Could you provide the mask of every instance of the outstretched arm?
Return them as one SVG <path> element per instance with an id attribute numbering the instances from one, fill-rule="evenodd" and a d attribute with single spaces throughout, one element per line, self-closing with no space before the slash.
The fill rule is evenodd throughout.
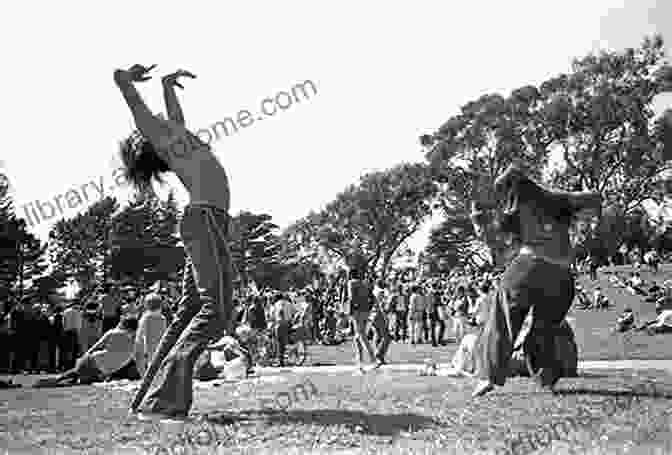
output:
<path id="1" fill-rule="evenodd" d="M 146 74 L 156 65 L 148 67 L 144 67 L 140 65 L 134 65 L 130 70 L 116 70 L 114 74 L 114 79 L 116 84 L 119 88 L 134 118 L 137 127 L 145 138 L 146 138 L 156 146 L 160 144 L 161 138 L 166 134 L 161 121 L 152 114 L 134 85 L 135 82 L 143 82 L 151 78 Z"/>
<path id="2" fill-rule="evenodd" d="M 162 79 L 164 96 L 168 118 L 183 126 L 185 124 L 183 112 L 176 94 L 175 87 L 179 87 L 183 89 L 183 86 L 177 81 L 181 77 L 186 77 L 195 78 L 195 75 L 187 71 L 179 70 L 177 72 L 163 77 Z"/>

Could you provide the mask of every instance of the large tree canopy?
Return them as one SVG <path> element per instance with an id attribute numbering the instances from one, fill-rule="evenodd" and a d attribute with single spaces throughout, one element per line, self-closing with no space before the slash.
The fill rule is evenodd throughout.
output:
<path id="1" fill-rule="evenodd" d="M 475 201 L 485 208 L 497 207 L 497 199 L 491 190 L 494 179 L 512 161 L 523 162 L 537 181 L 569 190 L 599 191 L 611 213 L 625 218 L 648 202 L 663 204 L 670 200 L 669 182 L 672 165 L 668 150 L 666 123 L 656 118 L 653 109 L 654 98 L 672 88 L 672 71 L 665 63 L 662 37 L 655 37 L 644 41 L 640 48 L 617 52 L 604 52 L 574 61 L 571 73 L 551 78 L 536 87 L 527 85 L 513 91 L 509 97 L 493 94 L 483 96 L 461 108 L 460 113 L 450 118 L 434 132 L 420 137 L 435 180 L 441 187 L 438 201 L 446 216 L 458 226 L 465 225 L 470 205 L 467 201 Z M 456 243 L 436 236 L 430 247 L 436 254 L 439 242 L 454 252 L 466 249 L 470 233 L 462 228 L 465 233 Z M 591 232 L 583 222 L 576 240 L 585 242 L 594 240 L 604 229 Z M 443 233 L 453 232 L 449 226 L 444 226 Z M 621 229 L 616 237 L 621 237 L 627 233 Z M 620 238 L 610 244 L 619 244 Z"/>
<path id="2" fill-rule="evenodd" d="M 438 189 L 430 177 L 429 168 L 423 164 L 402 164 L 388 170 L 370 173 L 363 176 L 357 185 L 350 185 L 322 210 L 311 214 L 293 225 L 290 229 L 292 236 L 298 247 L 315 252 L 319 250 L 342 260 L 351 266 L 365 267 L 369 272 L 378 270 L 384 277 L 389 270 L 390 262 L 401 245 L 412 236 L 431 213 L 431 201 Z"/>

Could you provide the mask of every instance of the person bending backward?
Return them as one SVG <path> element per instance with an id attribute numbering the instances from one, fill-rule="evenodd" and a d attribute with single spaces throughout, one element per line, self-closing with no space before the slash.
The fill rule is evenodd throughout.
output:
<path id="1" fill-rule="evenodd" d="M 573 216 L 584 209 L 595 209 L 599 214 L 601 205 L 600 194 L 588 192 L 563 192 L 544 189 L 529 179 L 517 165 L 512 165 L 494 181 L 497 194 L 506 196 L 506 205 L 499 229 L 516 235 L 518 240 L 513 258 L 506 268 L 500 282 L 483 329 L 479 351 L 477 355 L 479 381 L 473 394 L 474 398 L 492 390 L 495 385 L 504 385 L 514 344 L 528 311 L 534 309 L 533 336 L 527 337 L 526 351 L 531 354 L 533 362 L 539 369 L 536 380 L 541 386 L 553 389 L 560 376 L 554 345 L 554 330 L 564 320 L 574 297 L 574 279 L 570 269 L 573 260 L 569 236 L 569 229 Z M 474 224 L 479 227 L 479 220 L 475 217 Z"/>
<path id="2" fill-rule="evenodd" d="M 192 378 L 195 362 L 211 340 L 219 339 L 231 325 L 232 297 L 232 265 L 227 242 L 230 198 L 228 180 L 224 169 L 209 147 L 185 128 L 184 117 L 175 92 L 174 86 L 182 87 L 178 81 L 182 77 L 196 78 L 192 73 L 181 70 L 162 78 L 168 119 L 153 115 L 135 88 L 135 83 L 147 81 L 151 78 L 148 74 L 155 66 L 135 65 L 127 70 L 115 70 L 114 79 L 133 115 L 138 132 L 122 144 L 121 155 L 128 179 L 138 190 L 151 190 L 152 179 L 161 182 L 161 173 L 173 171 L 190 194 L 190 202 L 185 208 L 179 227 L 187 258 L 183 283 L 182 296 L 177 314 L 164 334 L 131 405 L 133 411 L 142 411 L 144 416 L 186 418 L 192 404 Z"/>

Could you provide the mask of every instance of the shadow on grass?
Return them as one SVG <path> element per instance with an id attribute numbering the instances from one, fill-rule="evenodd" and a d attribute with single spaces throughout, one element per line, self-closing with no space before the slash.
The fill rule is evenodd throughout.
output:
<path id="1" fill-rule="evenodd" d="M 333 409 L 326 409 L 322 410 L 265 410 L 243 411 L 235 413 L 210 413 L 205 419 L 211 423 L 221 425 L 230 425 L 236 423 L 255 420 L 262 420 L 269 424 L 295 424 L 333 426 L 345 425 L 360 433 L 379 436 L 396 436 L 403 432 L 421 430 L 427 428 L 439 426 L 440 422 L 432 418 L 412 413 L 390 414 L 366 413 L 367 412 Z"/>
<path id="2" fill-rule="evenodd" d="M 659 398 L 672 400 L 672 392 L 660 390 L 643 391 L 639 390 L 630 390 L 626 391 L 620 390 L 617 391 L 613 390 L 605 390 L 586 388 L 575 388 L 568 390 L 555 390 L 554 395 L 562 396 L 583 395 L 594 395 L 608 397 L 626 397 L 649 398 Z"/>

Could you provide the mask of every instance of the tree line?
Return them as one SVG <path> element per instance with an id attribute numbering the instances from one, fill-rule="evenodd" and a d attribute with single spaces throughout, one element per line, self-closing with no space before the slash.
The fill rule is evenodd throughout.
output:
<path id="1" fill-rule="evenodd" d="M 336 195 L 332 201 L 281 230 L 267 213 L 242 212 L 232 217 L 230 248 L 239 285 L 282 289 L 307 285 L 342 264 L 360 266 L 379 277 L 388 276 L 396 260 L 409 254 L 406 241 L 435 213 L 442 215 L 442 222 L 432 229 L 427 247 L 419 257 L 426 273 L 441 274 L 457 266 L 491 264 L 498 245 L 485 245 L 475 238 L 469 215 L 472 201 L 493 209 L 498 203 L 491 186 L 497 175 L 513 161 L 523 162 L 538 181 L 561 189 L 598 191 L 606 202 L 600 220 L 579 220 L 572 235 L 580 257 L 589 254 L 604 258 L 616 255 L 621 247 L 672 251 L 672 229 L 669 216 L 657 216 L 651 208 L 672 207 L 672 131 L 654 112 L 655 97 L 672 89 L 672 69 L 667 63 L 661 36 L 647 37 L 638 48 L 592 54 L 574 61 L 570 71 L 534 85 L 524 85 L 507 95 L 487 93 L 467 103 L 435 129 L 419 137 L 418 163 L 402 163 L 386 170 L 368 173 Z M 42 244 L 15 214 L 6 178 L 0 178 L 0 298 L 44 296 L 74 279 L 85 293 L 101 282 L 127 282 L 139 288 L 159 280 L 179 282 L 185 259 L 176 231 L 180 215 L 173 194 L 162 202 L 152 193 L 137 194 L 124 208 L 111 196 L 97 202 L 80 215 L 58 221 L 50 230 L 48 242 Z"/>

